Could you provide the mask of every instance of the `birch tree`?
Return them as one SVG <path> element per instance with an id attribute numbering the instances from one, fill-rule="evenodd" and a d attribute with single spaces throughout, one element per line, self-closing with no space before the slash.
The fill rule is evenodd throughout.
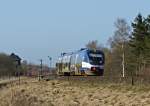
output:
<path id="1" fill-rule="evenodd" d="M 129 39 L 130 32 L 130 28 L 125 19 L 118 18 L 114 25 L 115 25 L 116 30 L 115 30 L 114 34 L 110 40 L 112 52 L 115 54 L 117 53 L 117 57 L 118 55 L 117 59 L 116 57 L 117 61 L 120 60 L 122 60 L 120 61 L 122 62 L 117 64 L 121 65 L 122 69 L 122 77 L 125 77 L 125 46 Z"/>

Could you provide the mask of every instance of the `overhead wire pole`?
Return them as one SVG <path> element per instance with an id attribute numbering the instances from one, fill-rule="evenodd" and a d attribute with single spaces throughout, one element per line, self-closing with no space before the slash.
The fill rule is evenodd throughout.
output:
<path id="1" fill-rule="evenodd" d="M 50 67 L 49 65 L 49 70 L 50 74 L 48 75 L 52 75 L 53 73 L 51 69 L 52 69 L 52 57 L 48 56 L 50 63 L 49 62 Z"/>
<path id="2" fill-rule="evenodd" d="M 51 69 L 52 61 L 52 57 L 48 56 L 50 62 L 49 64 L 50 66 L 49 67 L 49 71 Z"/>
<path id="3" fill-rule="evenodd" d="M 43 61 L 44 60 L 40 59 L 40 65 L 39 78 L 39 82 L 41 80 L 42 76 L 42 71 L 43 65 Z"/>

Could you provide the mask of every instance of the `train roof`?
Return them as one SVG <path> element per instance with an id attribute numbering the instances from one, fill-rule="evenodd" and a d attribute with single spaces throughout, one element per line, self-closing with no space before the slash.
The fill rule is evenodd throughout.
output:
<path id="1" fill-rule="evenodd" d="M 103 53 L 103 51 L 101 50 L 96 49 L 98 50 L 94 50 L 86 48 L 82 48 L 79 50 L 74 52 L 66 53 L 61 53 L 61 56 L 59 57 L 64 56 L 68 56 L 74 54 L 85 52 L 90 51 L 88 52 L 92 52 Z"/>

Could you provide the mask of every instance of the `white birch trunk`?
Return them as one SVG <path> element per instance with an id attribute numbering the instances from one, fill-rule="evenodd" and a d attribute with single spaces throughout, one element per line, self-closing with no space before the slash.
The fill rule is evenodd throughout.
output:
<path id="1" fill-rule="evenodd" d="M 123 50 L 122 57 L 122 77 L 125 77 L 125 59 L 124 48 L 124 44 L 122 44 L 122 52 Z"/>

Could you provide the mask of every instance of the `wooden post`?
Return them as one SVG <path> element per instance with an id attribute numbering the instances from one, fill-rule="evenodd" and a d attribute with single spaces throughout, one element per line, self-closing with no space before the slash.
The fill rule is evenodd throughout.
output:
<path id="1" fill-rule="evenodd" d="M 131 71 L 131 81 L 132 87 L 134 84 L 134 78 L 133 71 Z"/>

